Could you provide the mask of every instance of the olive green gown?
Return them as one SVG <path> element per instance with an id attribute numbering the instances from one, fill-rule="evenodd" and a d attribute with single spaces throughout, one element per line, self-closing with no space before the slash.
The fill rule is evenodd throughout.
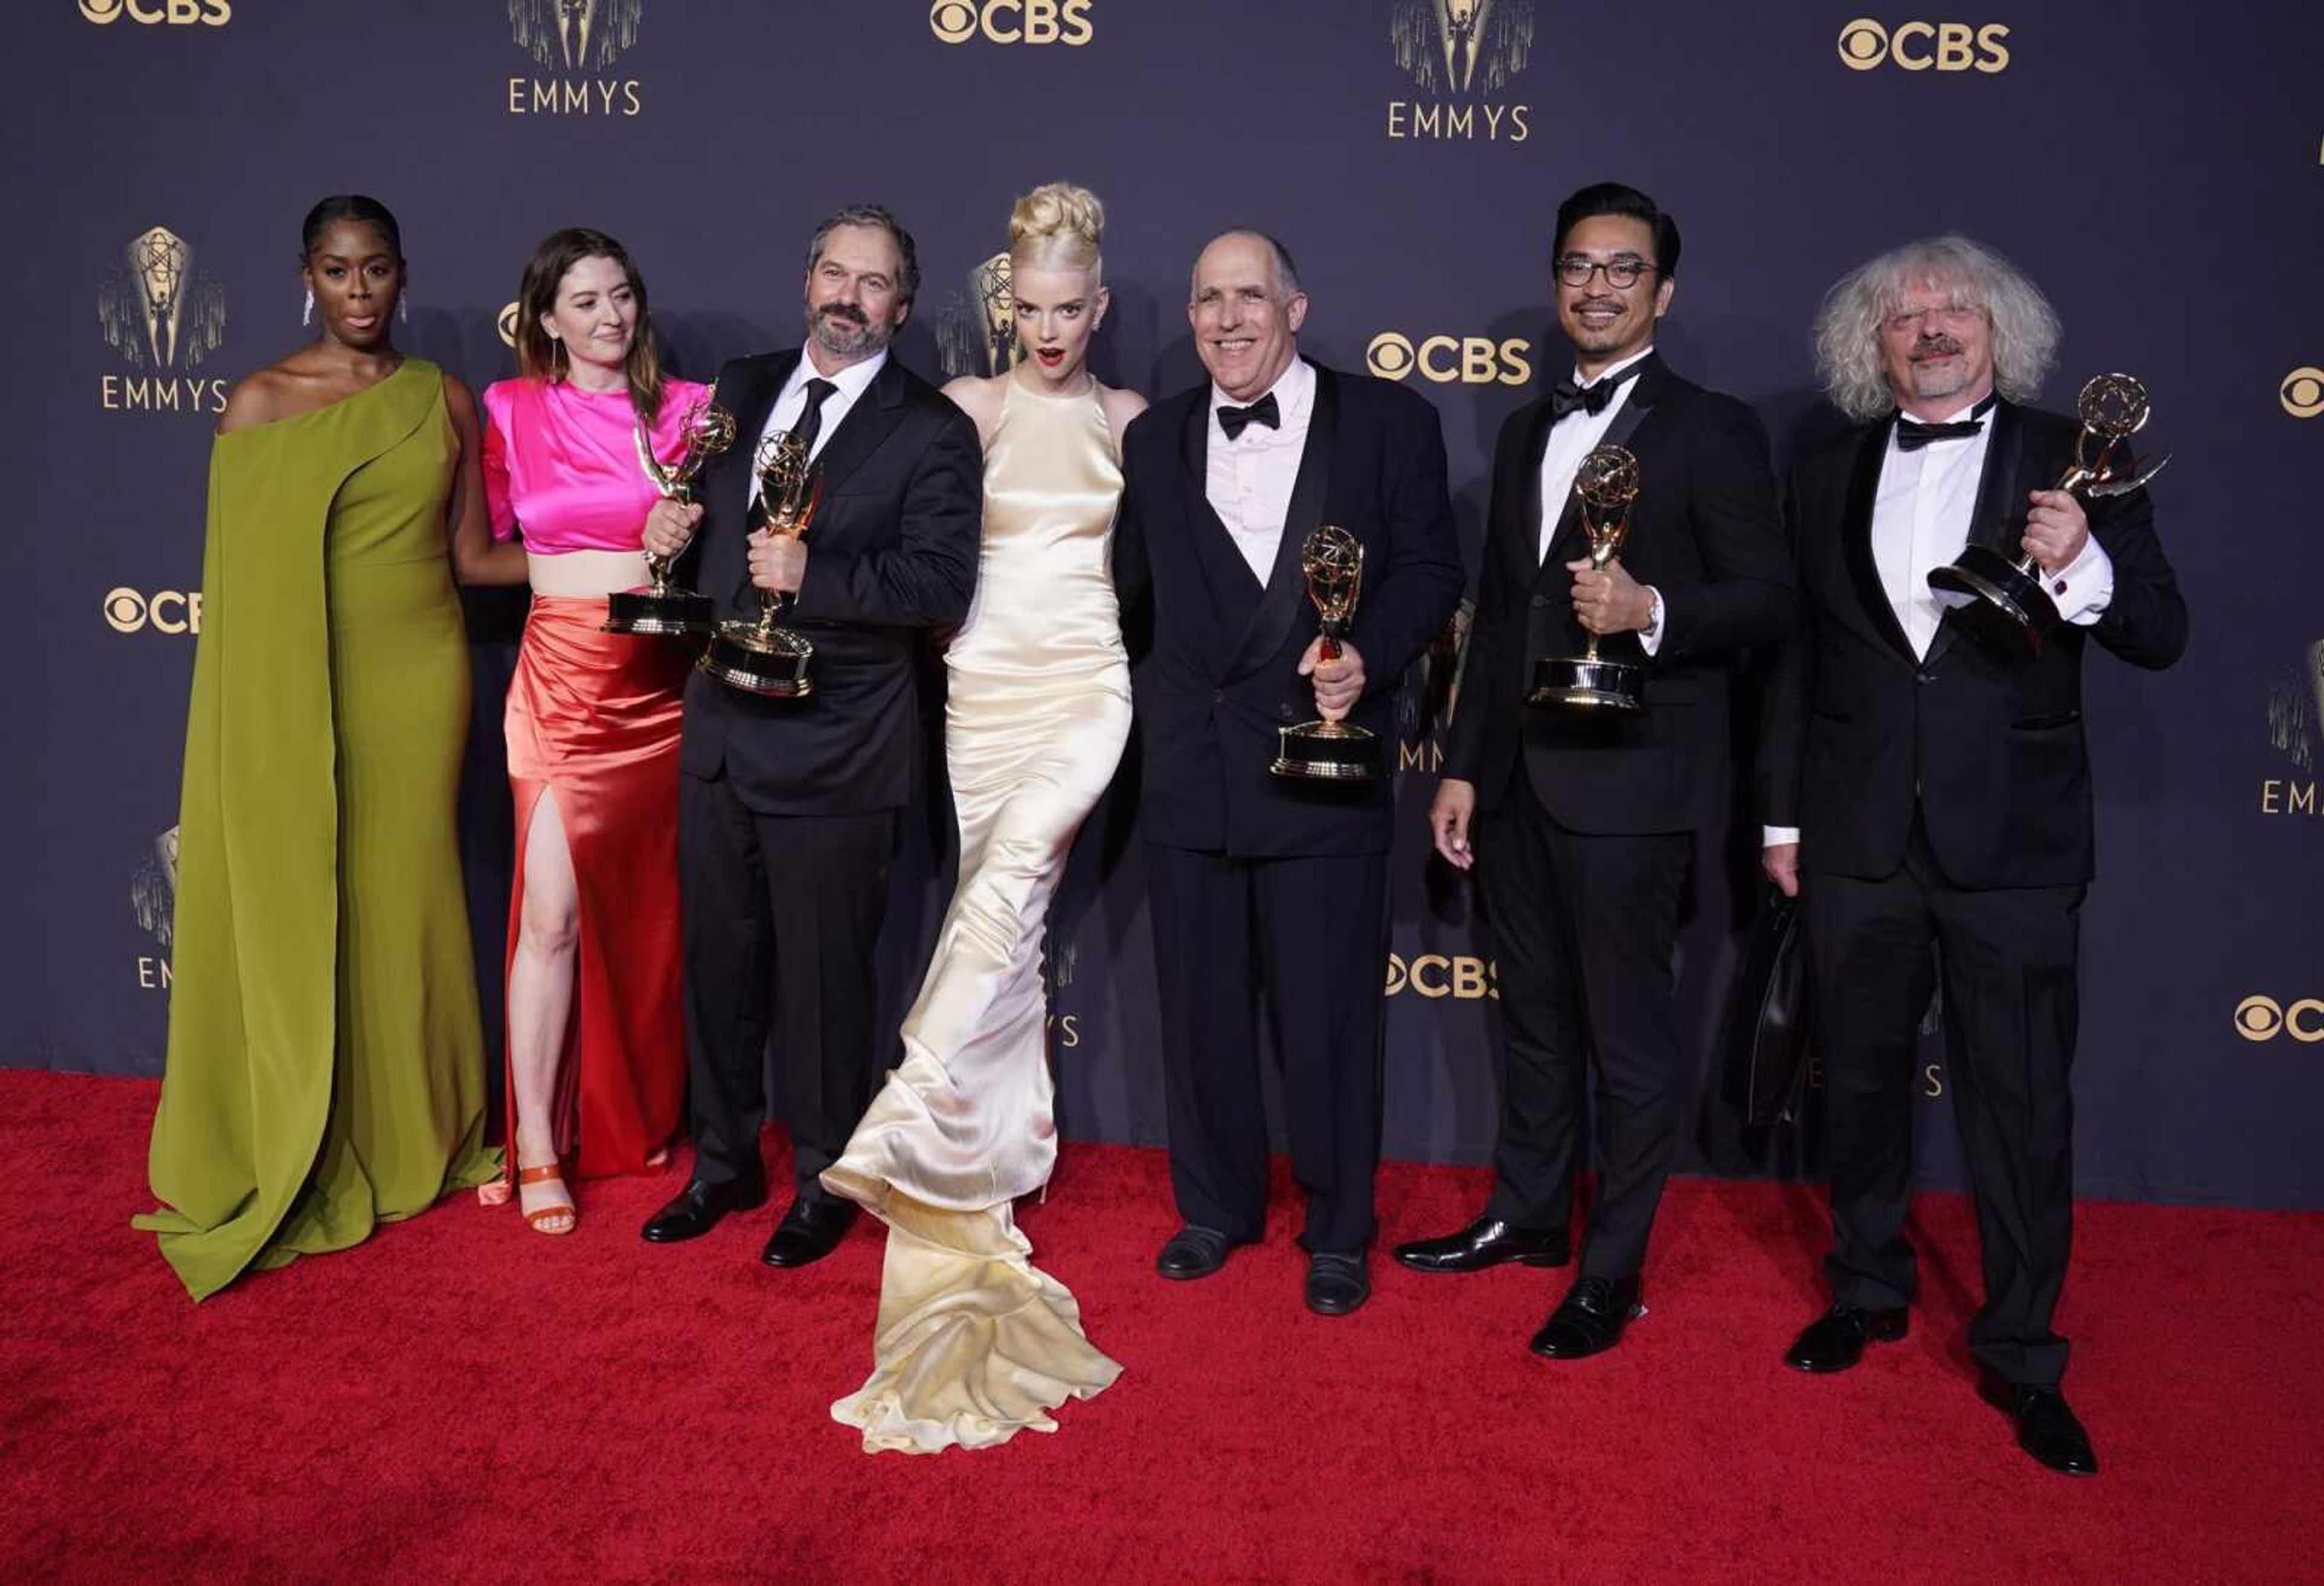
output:
<path id="1" fill-rule="evenodd" d="M 186 751 L 168 1061 L 151 1146 L 150 1183 L 165 1209 L 139 1219 L 196 1300 L 217 1292 L 242 1273 L 362 1241 L 375 1223 L 416 1214 L 445 1193 L 493 1177 L 498 1157 L 481 1144 L 486 1100 L 479 1010 L 453 814 L 471 695 L 468 649 L 446 548 L 446 507 L 458 452 L 438 367 L 410 357 L 394 373 L 356 395 L 306 415 L 219 436 L 213 449 L 203 581 L 204 621 L 196 657 Z"/>

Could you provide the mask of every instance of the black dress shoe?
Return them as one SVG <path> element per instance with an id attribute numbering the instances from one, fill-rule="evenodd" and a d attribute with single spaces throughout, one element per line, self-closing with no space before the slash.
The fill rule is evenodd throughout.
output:
<path id="1" fill-rule="evenodd" d="M 1351 1255 L 1315 1251 L 1312 1253 L 1305 1287 L 1305 1305 L 1318 1315 L 1337 1316 L 1351 1314 L 1363 1305 L 1370 1294 L 1367 1258 L 1361 1251 Z"/>
<path id="2" fill-rule="evenodd" d="M 669 1243 L 691 1240 L 709 1231 L 729 1212 L 753 1210 L 765 1203 L 767 1196 L 764 1185 L 748 1186 L 732 1181 L 708 1185 L 698 1181 L 688 1184 L 685 1190 L 659 1211 L 641 1229 L 641 1237 L 649 1242 Z"/>
<path id="3" fill-rule="evenodd" d="M 796 1199 L 763 1249 L 761 1259 L 770 1267 L 787 1268 L 807 1266 L 829 1254 L 853 1224 L 861 1208 L 850 1200 Z"/>
<path id="4" fill-rule="evenodd" d="M 1434 1273 L 1466 1273 L 1512 1262 L 1546 1268 L 1565 1266 L 1570 1259 L 1570 1237 L 1566 1231 L 1526 1231 L 1502 1220 L 1482 1216 L 1457 1232 L 1442 1237 L 1408 1242 L 1396 1247 L 1394 1259 L 1412 1269 Z"/>
<path id="5" fill-rule="evenodd" d="M 1223 1267 L 1230 1250 L 1238 1243 L 1222 1231 L 1190 1223 L 1182 1227 L 1166 1244 L 1157 1258 L 1157 1271 L 1167 1279 L 1192 1279 L 1209 1276 Z"/>
<path id="6" fill-rule="evenodd" d="M 1597 1354 L 1615 1347 L 1637 1309 L 1641 1287 L 1637 1278 L 1618 1281 L 1592 1276 L 1581 1277 L 1528 1345 L 1532 1351 L 1546 1358 L 1561 1360 L 1579 1359 Z"/>
<path id="7" fill-rule="evenodd" d="M 2095 1476 L 2099 1469 L 2089 1435 L 2057 1388 L 2010 1384 L 1987 1370 L 1980 1375 L 1979 1395 L 2015 1421 L 2019 1446 L 2042 1464 L 2063 1473 L 2079 1476 Z"/>
<path id="8" fill-rule="evenodd" d="M 1869 1342 L 1891 1342 L 1902 1340 L 1907 1332 L 1908 1313 L 1904 1307 L 1874 1311 L 1846 1304 L 1835 1304 L 1827 1313 L 1804 1329 L 1784 1357 L 1785 1365 L 1803 1372 L 1821 1374 L 1842 1371 L 1857 1365 Z"/>

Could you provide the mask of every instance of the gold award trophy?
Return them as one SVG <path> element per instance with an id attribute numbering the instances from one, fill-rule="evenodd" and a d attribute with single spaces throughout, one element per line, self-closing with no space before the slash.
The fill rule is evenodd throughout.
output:
<path id="1" fill-rule="evenodd" d="M 1644 713 L 1645 667 L 1642 663 L 1600 658 L 1599 634 L 1590 634 L 1581 657 L 1536 657 L 1527 703 L 1626 714 Z M 1628 534 L 1640 486 L 1639 465 L 1635 456 L 1621 447 L 1609 444 L 1594 447 L 1582 460 L 1574 483 L 1593 569 L 1602 573 L 1618 552 Z"/>
<path id="2" fill-rule="evenodd" d="M 1322 660 L 1337 659 L 1360 592 L 1364 550 L 1352 533 L 1337 525 L 1322 524 L 1308 536 L 1302 549 L 1302 567 L 1310 598 L 1317 609 L 1321 632 L 1319 656 Z M 1380 743 L 1374 733 L 1342 721 L 1317 720 L 1278 729 L 1278 755 L 1269 765 L 1270 773 L 1289 779 L 1370 781 L 1380 775 Z"/>
<path id="3" fill-rule="evenodd" d="M 2116 454 L 2121 442 L 2144 427 L 2150 413 L 2149 394 L 2141 382 L 2127 374 L 2107 373 L 2093 377 L 2080 391 L 2077 406 L 2081 425 L 2073 461 L 2052 487 L 2089 500 L 2127 495 L 2144 486 L 2171 460 L 2167 453 L 2126 474 Z M 1935 590 L 1974 597 L 1960 609 L 1989 632 L 2014 636 L 2035 652 L 2061 616 L 2043 582 L 2044 573 L 2029 552 L 2013 558 L 1985 545 L 1970 544 L 1951 565 L 1931 570 L 1926 581 Z"/>
<path id="4" fill-rule="evenodd" d="M 669 582 L 669 562 L 649 553 L 646 562 L 651 583 L 640 588 L 610 594 L 604 632 L 648 635 L 707 634 L 715 629 L 713 603 L 707 596 Z M 675 462 L 665 465 L 656 456 L 650 433 L 642 420 L 636 421 L 633 432 L 637 456 L 647 476 L 661 497 L 686 504 L 692 503 L 694 484 L 711 458 L 731 448 L 736 434 L 735 420 L 726 409 L 706 400 L 687 410 L 682 426 L 680 452 Z"/>
<path id="5" fill-rule="evenodd" d="M 800 698 L 814 693 L 808 669 L 814 647 L 803 635 L 778 624 L 775 617 L 791 598 L 779 592 L 761 590 L 761 611 L 756 621 L 739 619 L 724 622 L 698 663 L 699 669 L 731 686 L 769 697 Z M 803 537 L 819 505 L 823 475 L 809 464 L 807 446 L 794 432 L 785 431 L 766 438 L 753 460 L 761 492 L 752 512 L 759 530 L 787 538 Z"/>

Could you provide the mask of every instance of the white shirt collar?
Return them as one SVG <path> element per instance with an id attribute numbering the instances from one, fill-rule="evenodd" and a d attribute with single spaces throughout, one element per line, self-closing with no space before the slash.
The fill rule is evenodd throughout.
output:
<path id="1" fill-rule="evenodd" d="M 1603 370 L 1595 379 L 1585 382 L 1577 366 L 1572 376 L 1574 385 L 1582 388 L 1593 387 L 1617 376 L 1653 355 L 1655 350 L 1653 344 L 1649 343 L 1646 347 L 1631 356 Z"/>
<path id="2" fill-rule="evenodd" d="M 1948 414 L 1934 420 L 1914 421 L 1939 424 L 1957 422 L 1969 420 L 1978 405 L 1990 402 L 1997 407 L 1998 392 L 1989 392 Z M 1913 417 L 1900 407 L 1895 416 L 1898 420 Z M 1991 418 L 1991 410 L 1987 409 L 1987 419 Z"/>
<path id="3" fill-rule="evenodd" d="M 836 387 L 837 393 L 851 402 L 860 396 L 884 366 L 889 355 L 889 349 L 883 348 L 872 356 L 853 364 L 832 375 L 824 375 L 816 366 L 808 351 L 803 346 L 798 362 L 785 391 L 802 389 L 807 381 L 819 378 L 827 380 Z"/>
<path id="4" fill-rule="evenodd" d="M 1269 388 L 1245 404 L 1227 396 L 1213 380 L 1211 386 L 1210 410 L 1214 424 L 1220 407 L 1254 405 L 1270 393 L 1276 396 L 1281 420 L 1287 426 L 1296 417 L 1304 417 L 1312 398 L 1315 379 L 1314 368 L 1305 359 L 1296 355 Z"/>

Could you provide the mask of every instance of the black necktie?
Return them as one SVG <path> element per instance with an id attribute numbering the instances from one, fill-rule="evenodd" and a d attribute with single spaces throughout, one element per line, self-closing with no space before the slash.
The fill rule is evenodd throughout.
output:
<path id="1" fill-rule="evenodd" d="M 812 377 L 805 385 L 806 404 L 802 413 L 791 428 L 791 433 L 801 442 L 811 456 L 821 426 L 823 403 L 836 392 L 836 386 L 831 381 Z"/>
<path id="2" fill-rule="evenodd" d="M 1621 385 L 1640 372 L 1641 364 L 1633 365 L 1588 386 L 1579 386 L 1570 378 L 1561 382 L 1552 389 L 1550 405 L 1553 423 L 1579 410 L 1593 417 L 1602 412 Z"/>
<path id="3" fill-rule="evenodd" d="M 1280 427 L 1280 413 L 1274 393 L 1270 392 L 1249 407 L 1222 406 L 1217 414 L 1219 424 L 1230 440 L 1237 439 L 1250 424 L 1256 422 L 1278 430 Z"/>
<path id="4" fill-rule="evenodd" d="M 1989 396 L 1973 407 L 1969 419 L 1941 424 L 1923 423 L 1900 414 L 1897 421 L 1896 444 L 1899 450 L 1904 452 L 1916 451 L 1937 440 L 1964 438 L 1978 434 L 1983 429 L 1983 419 L 1995 404 L 1997 397 Z"/>

